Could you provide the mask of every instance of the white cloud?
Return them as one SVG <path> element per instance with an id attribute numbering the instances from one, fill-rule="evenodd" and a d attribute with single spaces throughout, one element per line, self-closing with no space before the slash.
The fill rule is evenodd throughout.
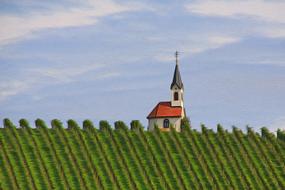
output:
<path id="1" fill-rule="evenodd" d="M 207 37 L 203 39 L 201 44 L 197 44 L 196 46 L 189 49 L 189 52 L 193 54 L 198 53 L 200 53 L 208 50 L 213 49 L 219 48 L 226 45 L 239 42 L 240 40 L 240 38 L 239 37 L 227 36 L 217 35 L 213 35 L 208 37 Z"/>
<path id="2" fill-rule="evenodd" d="M 96 23 L 100 17 L 108 16 L 109 15 L 127 11 L 132 11 L 140 8 L 132 4 L 133 5 L 121 5 L 108 0 L 95 1 L 90 0 L 87 5 L 83 7 L 73 8 L 67 9 L 69 8 L 54 9 L 47 12 L 31 12 L 27 14 L 21 15 L 12 15 L 4 14 L 0 15 L 0 45 L 4 45 L 20 39 L 32 37 L 31 33 L 41 30 L 51 28 L 56 28 L 73 27 L 87 25 L 91 25 Z"/>
<path id="3" fill-rule="evenodd" d="M 100 68 L 104 67 L 104 65 L 102 64 L 86 64 L 88 65 L 70 66 L 63 65 L 59 67 L 58 67 L 38 68 L 26 70 L 28 72 L 41 77 L 47 77 L 56 81 L 60 83 L 66 82 L 70 82 L 74 80 L 74 77 L 82 75 L 90 71 L 93 71 Z"/>
<path id="4" fill-rule="evenodd" d="M 192 36 L 188 39 L 183 39 L 183 43 L 178 43 L 174 45 L 170 45 L 170 47 L 176 47 L 178 51 L 179 50 L 182 51 L 180 57 L 183 58 L 184 56 L 188 56 L 190 54 L 196 54 L 204 52 L 213 49 L 219 48 L 230 44 L 239 42 L 242 39 L 239 37 L 231 36 L 227 35 L 209 34 L 199 34 L 202 36 L 198 37 Z M 155 60 L 162 61 L 160 62 L 165 62 L 174 61 L 174 53 L 173 55 L 174 50 L 172 49 L 167 51 L 163 50 L 162 50 L 154 55 Z M 163 43 L 163 38 L 160 39 Z M 198 41 L 196 40 L 199 39 Z"/>
<path id="5" fill-rule="evenodd" d="M 186 9 L 190 12 L 207 16 L 235 17 L 246 16 L 252 17 L 261 20 L 270 22 L 285 23 L 285 1 L 271 1 L 259 0 L 241 1 L 236 0 L 232 1 L 224 0 L 203 0 L 201 1 L 196 1 L 192 3 L 186 4 Z"/>
<path id="6" fill-rule="evenodd" d="M 213 44 L 213 46 L 222 46 L 227 44 L 234 43 L 239 41 L 239 38 L 234 37 L 230 36 L 213 36 L 209 38 L 209 42 Z"/>
<path id="7" fill-rule="evenodd" d="M 249 35 L 253 34 L 256 35 L 260 35 L 272 38 L 285 38 L 285 1 L 271 1 L 259 0 L 241 1 L 235 0 L 231 1 L 223 0 L 202 0 L 192 2 L 185 5 L 186 10 L 191 13 L 196 14 L 203 16 L 214 17 L 221 17 L 239 19 L 237 18 L 247 19 L 247 20 L 251 19 L 255 21 L 250 23 L 249 27 L 245 28 L 240 31 L 240 36 L 245 35 Z"/>
<path id="8" fill-rule="evenodd" d="M 113 71 L 109 72 L 101 73 L 101 74 L 94 77 L 94 79 L 102 80 L 103 79 L 113 78 L 116 77 L 121 76 L 121 73 L 120 72 Z"/>
<path id="9" fill-rule="evenodd" d="M 22 93 L 35 87 L 40 86 L 52 84 L 61 84 L 68 83 L 73 81 L 78 80 L 77 76 L 81 76 L 86 73 L 104 67 L 104 65 L 100 64 L 91 64 L 87 65 L 71 66 L 66 67 L 56 68 L 50 68 L 30 69 L 26 69 L 27 76 L 24 76 L 16 80 L 10 80 L 0 83 L 0 103 L 8 98 Z M 106 72 L 94 72 L 94 77 L 92 77 L 92 80 L 102 80 L 117 77 L 121 75 L 121 73 L 116 71 L 110 71 Z"/>
<path id="10" fill-rule="evenodd" d="M 0 83 L 0 102 L 11 96 L 13 96 L 17 94 L 21 93 L 27 90 L 35 81 L 36 80 L 30 79 L 28 80 L 13 80 L 5 81 L 5 83 Z"/>
<path id="11" fill-rule="evenodd" d="M 273 26 L 263 29 L 261 33 L 269 37 L 274 38 L 284 38 L 285 36 L 285 26 Z"/>

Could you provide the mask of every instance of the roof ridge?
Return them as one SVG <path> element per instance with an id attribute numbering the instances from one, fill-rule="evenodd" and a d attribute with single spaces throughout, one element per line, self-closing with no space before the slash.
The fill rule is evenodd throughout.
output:
<path id="1" fill-rule="evenodd" d="M 160 103 L 160 101 L 155 108 L 157 108 L 155 111 L 155 116 L 156 116 L 159 109 Z"/>
<path id="2" fill-rule="evenodd" d="M 181 117 L 182 111 L 182 107 L 179 106 L 175 107 L 171 106 L 171 102 L 170 101 L 166 101 L 164 102 L 159 102 L 150 113 L 147 117 L 148 119 L 153 118 L 170 117 Z"/>

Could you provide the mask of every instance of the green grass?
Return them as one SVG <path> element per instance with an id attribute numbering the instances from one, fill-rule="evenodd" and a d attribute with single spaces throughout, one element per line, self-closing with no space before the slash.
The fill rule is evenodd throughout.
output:
<path id="1" fill-rule="evenodd" d="M 285 189 L 285 142 L 284 133 L 279 131 L 278 138 L 263 128 L 261 136 L 248 127 L 248 132 L 244 133 L 237 128 L 233 128 L 233 132 L 228 132 L 219 125 L 217 133 L 202 126 L 202 132 L 190 129 L 184 129 L 180 134 L 174 131 L 168 132 L 159 132 L 158 130 L 151 132 L 144 131 L 138 127 L 133 130 L 127 130 L 123 127 L 114 130 L 108 127 L 99 130 L 91 126 L 82 129 L 73 121 L 69 121 L 68 128 L 64 128 L 60 121 L 53 121 L 52 128 L 47 128 L 43 122 L 38 122 L 37 128 L 31 128 L 23 120 L 20 128 L 15 127 L 10 121 L 5 120 L 4 128 L 0 128 L 0 189 L 102 189 L 111 190 L 115 189 L 150 190 L 172 189 L 176 190 L 209 189 Z"/>

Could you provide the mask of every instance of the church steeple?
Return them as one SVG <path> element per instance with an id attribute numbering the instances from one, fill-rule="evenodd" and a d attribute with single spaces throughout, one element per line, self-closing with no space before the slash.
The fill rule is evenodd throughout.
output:
<path id="1" fill-rule="evenodd" d="M 177 51 L 175 52 L 176 64 L 175 69 L 172 82 L 170 87 L 171 93 L 171 106 L 176 106 L 183 107 L 183 93 L 184 89 L 183 84 L 180 73 L 178 63 L 178 53 Z"/>
<path id="2" fill-rule="evenodd" d="M 170 126 L 173 126 L 175 130 L 179 132 L 181 131 L 181 127 L 182 119 L 186 117 L 186 114 L 184 106 L 184 97 L 183 99 L 184 91 L 183 84 L 181 78 L 180 71 L 179 73 L 178 57 L 178 53 L 176 50 L 175 54 L 176 62 L 175 69 L 172 82 L 170 88 L 170 101 L 159 102 L 147 117 L 148 121 L 149 121 L 148 128 L 150 130 L 154 130 L 156 126 L 161 130 L 164 131 L 170 131 Z"/>
<path id="3" fill-rule="evenodd" d="M 177 50 L 175 54 L 176 60 L 176 64 L 174 73 L 172 82 L 170 88 L 171 89 L 176 85 L 179 89 L 183 89 L 183 84 L 180 73 L 178 63 L 178 53 Z"/>

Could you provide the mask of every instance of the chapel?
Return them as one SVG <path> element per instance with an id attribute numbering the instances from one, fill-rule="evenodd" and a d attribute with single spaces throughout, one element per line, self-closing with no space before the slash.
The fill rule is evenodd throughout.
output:
<path id="1" fill-rule="evenodd" d="M 176 52 L 175 55 L 176 59 L 176 63 L 172 82 L 170 86 L 170 91 L 171 95 L 170 97 L 170 101 L 163 101 L 158 103 L 149 114 L 147 117 L 148 121 L 148 130 L 153 130 L 155 126 L 156 125 L 160 130 L 165 131 L 169 131 L 171 126 L 177 131 L 180 132 L 181 130 L 181 121 L 185 116 L 186 118 L 186 114 L 184 106 L 184 97 L 183 99 L 184 92 L 184 88 L 179 69 L 178 60 L 178 52 Z"/>

